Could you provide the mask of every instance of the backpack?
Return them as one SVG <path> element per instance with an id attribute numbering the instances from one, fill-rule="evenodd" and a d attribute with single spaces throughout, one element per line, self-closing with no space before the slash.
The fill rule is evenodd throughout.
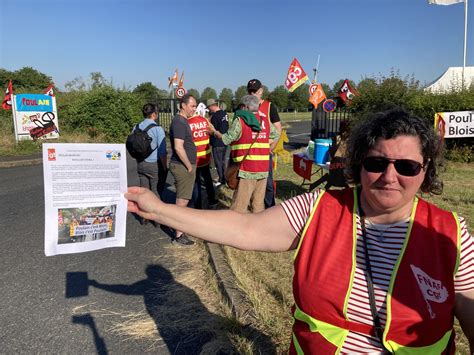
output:
<path id="1" fill-rule="evenodd" d="M 139 124 L 136 125 L 134 130 L 127 138 L 126 143 L 126 147 L 129 154 L 139 162 L 145 160 L 154 151 L 151 147 L 152 138 L 147 134 L 148 130 L 158 125 L 155 123 L 151 123 L 143 130 L 139 128 Z"/>

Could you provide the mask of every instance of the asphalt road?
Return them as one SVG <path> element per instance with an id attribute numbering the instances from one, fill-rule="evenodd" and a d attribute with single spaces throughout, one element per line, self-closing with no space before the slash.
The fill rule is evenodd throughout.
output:
<path id="1" fill-rule="evenodd" d="M 153 352 L 165 354 L 179 352 L 180 335 L 166 330 L 169 324 L 166 313 L 155 312 L 160 306 L 167 303 L 156 288 L 160 284 L 172 285 L 193 300 L 196 307 L 204 309 L 193 292 L 175 281 L 171 271 L 176 265 L 172 250 L 169 237 L 161 230 L 150 225 L 142 227 L 130 214 L 127 220 L 127 246 L 123 248 L 110 248 L 92 252 L 48 257 L 44 256 L 44 201 L 42 165 L 0 169 L 0 279 L 1 290 L 0 305 L 0 354 L 141 354 L 150 350 L 151 343 L 127 341 L 110 330 L 114 323 L 120 320 L 120 313 L 148 312 L 154 320 L 161 336 L 161 345 Z M 129 185 L 138 183 L 133 162 L 129 166 Z M 192 344 L 194 351 L 199 350 L 202 344 Z"/>
<path id="2" fill-rule="evenodd" d="M 286 129 L 288 138 L 289 138 L 289 143 L 284 144 L 285 149 L 290 150 L 296 149 L 307 146 L 311 136 L 311 120 L 304 120 L 302 121 L 296 121 L 284 122 L 288 127 L 284 129 Z"/>

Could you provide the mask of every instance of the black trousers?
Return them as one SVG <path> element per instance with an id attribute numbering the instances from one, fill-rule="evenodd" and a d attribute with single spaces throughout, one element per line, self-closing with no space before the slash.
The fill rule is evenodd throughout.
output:
<path id="1" fill-rule="evenodd" d="M 267 183 L 264 200 L 265 208 L 267 208 L 271 207 L 275 205 L 275 192 L 273 184 L 273 158 L 271 153 L 269 156 L 269 174 L 267 179 Z"/>
<path id="2" fill-rule="evenodd" d="M 226 154 L 228 149 L 229 148 L 225 146 L 223 147 L 213 147 L 212 150 L 213 157 L 220 183 L 225 184 L 225 176 L 226 158 Z"/>
<path id="3" fill-rule="evenodd" d="M 192 200 L 194 204 L 194 208 L 198 209 L 202 209 L 202 180 L 204 180 L 208 201 L 208 204 L 214 204 L 217 202 L 215 196 L 215 191 L 210 171 L 209 165 L 205 165 L 207 166 L 197 167 L 196 172 L 196 178 L 194 187 Z"/>

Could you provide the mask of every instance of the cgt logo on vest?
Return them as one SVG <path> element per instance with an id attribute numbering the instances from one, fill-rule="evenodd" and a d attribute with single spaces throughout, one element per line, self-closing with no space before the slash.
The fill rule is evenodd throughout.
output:
<path id="1" fill-rule="evenodd" d="M 421 269 L 411 264 L 410 265 L 412 271 L 417 282 L 421 292 L 426 302 L 428 310 L 430 314 L 431 319 L 436 318 L 436 314 L 433 311 L 428 301 L 430 301 L 438 303 L 442 303 L 446 301 L 448 297 L 448 293 L 446 287 L 444 287 L 440 281 L 432 278 L 428 275 Z"/>

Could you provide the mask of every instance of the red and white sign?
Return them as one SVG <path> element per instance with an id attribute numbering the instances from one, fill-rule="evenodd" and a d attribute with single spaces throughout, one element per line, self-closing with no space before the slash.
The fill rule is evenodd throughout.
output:
<path id="1" fill-rule="evenodd" d="M 176 97 L 178 98 L 182 98 L 186 93 L 186 89 L 182 87 L 178 87 L 175 91 Z"/>
<path id="2" fill-rule="evenodd" d="M 315 89 L 309 98 L 309 102 L 312 103 L 315 108 L 324 100 L 326 99 L 326 94 L 325 94 L 321 84 L 316 85 L 312 84 L 317 87 Z"/>
<path id="3" fill-rule="evenodd" d="M 295 57 L 289 67 L 285 83 L 286 88 L 291 92 L 295 90 L 300 86 L 306 81 L 308 80 L 308 77 L 304 71 L 300 64 L 296 58 Z"/>
<path id="4" fill-rule="evenodd" d="M 439 112 L 435 114 L 434 126 L 438 133 L 440 137 L 445 138 L 463 138 L 474 137 L 474 111 L 461 111 L 457 112 Z"/>
<path id="5" fill-rule="evenodd" d="M 313 161 L 310 160 L 303 155 L 299 154 L 294 154 L 293 157 L 293 169 L 295 173 L 307 180 L 311 180 Z"/>

